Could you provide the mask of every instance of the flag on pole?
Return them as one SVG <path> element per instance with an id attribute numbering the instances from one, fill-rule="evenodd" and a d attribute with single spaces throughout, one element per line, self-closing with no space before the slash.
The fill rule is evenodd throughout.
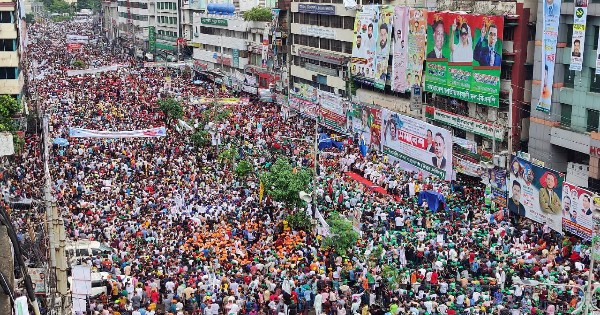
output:
<path id="1" fill-rule="evenodd" d="M 359 143 L 359 147 L 360 153 L 363 157 L 366 157 L 367 153 L 367 146 L 365 141 L 364 136 L 361 136 Z"/>
<path id="2" fill-rule="evenodd" d="M 260 181 L 259 188 L 259 203 L 262 203 L 263 198 L 264 194 L 264 186 L 262 181 Z"/>

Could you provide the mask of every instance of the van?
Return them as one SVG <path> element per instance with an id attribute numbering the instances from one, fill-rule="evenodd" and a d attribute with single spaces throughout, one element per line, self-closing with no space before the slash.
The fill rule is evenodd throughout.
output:
<path id="1" fill-rule="evenodd" d="M 106 272 L 91 272 L 91 288 L 90 297 L 99 297 L 102 293 L 109 294 L 107 291 L 108 278 L 110 274 Z M 68 279 L 68 283 L 70 290 L 72 287 L 72 279 L 71 275 Z"/>
<path id="2" fill-rule="evenodd" d="M 98 256 L 105 257 L 109 256 L 113 252 L 112 248 L 98 241 L 82 240 L 67 243 L 65 249 L 67 257 L 71 260 L 78 259 L 84 259 L 90 257 L 94 257 Z"/>

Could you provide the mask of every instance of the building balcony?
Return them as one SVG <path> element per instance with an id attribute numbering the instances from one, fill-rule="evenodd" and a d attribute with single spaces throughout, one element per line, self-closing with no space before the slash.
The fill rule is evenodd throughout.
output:
<path id="1" fill-rule="evenodd" d="M 266 25 L 266 22 L 249 22 L 245 21 L 242 17 L 236 16 L 230 16 L 211 14 L 198 14 L 194 13 L 192 19 L 192 24 L 195 26 L 201 26 L 215 28 L 224 29 L 241 32 L 246 32 L 253 23 L 265 23 L 262 27 L 263 30 Z"/>
<path id="2" fill-rule="evenodd" d="M 562 126 L 551 127 L 550 137 L 551 135 L 550 142 L 551 144 L 570 149 L 579 152 L 586 154 L 589 154 L 590 150 L 590 137 L 589 133 L 585 132 L 579 132 L 574 130 L 568 129 Z"/>
<path id="3" fill-rule="evenodd" d="M 337 28 L 324 27 L 297 23 L 291 23 L 291 33 L 301 35 L 303 35 L 320 38 L 324 38 L 337 40 L 349 42 L 352 42 L 354 37 L 353 30 L 349 30 L 345 29 Z"/>
<path id="4" fill-rule="evenodd" d="M 23 73 L 22 71 L 17 79 L 0 79 L 0 94 L 7 95 L 18 95 L 22 93 L 22 91 L 24 83 Z"/>
<path id="5" fill-rule="evenodd" d="M 19 65 L 19 56 L 17 51 L 0 51 L 0 64 L 4 67 L 18 67 Z"/>
<path id="6" fill-rule="evenodd" d="M 15 23 L 0 23 L 0 39 L 16 39 L 18 36 L 17 28 Z"/>
<path id="7" fill-rule="evenodd" d="M 291 68 L 291 75 L 293 76 L 302 78 L 306 80 L 312 81 L 314 76 L 319 75 L 320 73 L 300 66 L 292 65 Z M 346 89 L 346 82 L 341 76 L 336 76 L 324 75 L 326 78 L 326 85 L 339 89 L 344 90 Z"/>
<path id="8" fill-rule="evenodd" d="M 220 65 L 222 60 L 223 65 L 228 66 L 232 66 L 233 61 L 233 57 L 228 54 L 224 54 L 221 61 L 221 54 L 218 52 L 206 50 L 199 48 L 194 48 L 193 53 L 193 59 L 201 61 L 206 62 L 213 65 L 213 66 Z M 238 64 L 236 68 L 242 70 L 248 65 L 248 58 L 244 58 L 240 56 L 238 59 L 239 60 Z"/>
<path id="9" fill-rule="evenodd" d="M 233 38 L 224 36 L 204 34 L 196 34 L 199 36 L 194 37 L 193 41 L 202 44 L 209 45 L 222 46 L 226 48 L 236 49 L 241 50 L 247 50 L 247 40 L 239 38 Z"/>

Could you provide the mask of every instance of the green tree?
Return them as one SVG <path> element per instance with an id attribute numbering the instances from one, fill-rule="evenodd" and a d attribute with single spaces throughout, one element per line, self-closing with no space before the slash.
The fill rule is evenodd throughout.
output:
<path id="1" fill-rule="evenodd" d="M 386 285 L 388 289 L 393 290 L 398 289 L 401 282 L 401 279 L 400 274 L 398 268 L 386 264 L 382 267 L 382 271 L 381 275 L 384 280 L 384 284 Z"/>
<path id="2" fill-rule="evenodd" d="M 163 114 L 166 127 L 170 127 L 179 119 L 183 118 L 183 108 L 181 104 L 176 100 L 172 98 L 165 98 L 157 101 L 158 106 L 160 110 Z"/>
<path id="3" fill-rule="evenodd" d="M 35 22 L 35 17 L 33 13 L 27 13 L 25 17 L 25 22 L 30 25 L 33 25 Z"/>
<path id="4" fill-rule="evenodd" d="M 62 0 L 52 0 L 49 5 L 47 5 L 48 10 L 53 13 L 70 13 L 72 8 L 66 1 Z"/>
<path id="5" fill-rule="evenodd" d="M 261 179 L 264 185 L 266 194 L 272 197 L 274 201 L 282 202 L 289 208 L 300 205 L 304 202 L 299 197 L 299 192 L 306 190 L 312 179 L 311 171 L 304 168 L 296 169 L 291 165 L 287 159 L 279 158 L 270 168 L 268 171 L 261 174 Z"/>
<path id="6" fill-rule="evenodd" d="M 242 160 L 237 163 L 235 170 L 236 175 L 241 178 L 245 178 L 246 177 L 253 171 L 253 167 L 252 164 L 245 160 Z"/>
<path id="7" fill-rule="evenodd" d="M 272 17 L 272 12 L 270 8 L 260 7 L 253 7 L 252 9 L 243 13 L 243 17 L 245 21 L 269 22 L 272 21 L 273 15 Z"/>
<path id="8" fill-rule="evenodd" d="M 310 217 L 307 215 L 306 211 L 301 210 L 303 211 L 297 211 L 294 213 L 290 215 L 288 215 L 286 219 L 293 230 L 300 231 L 311 232 L 313 227 L 313 224 Z"/>
<path id="9" fill-rule="evenodd" d="M 193 145 L 198 148 L 203 147 L 209 146 L 211 142 L 211 137 L 208 131 L 204 130 L 199 130 L 195 132 L 190 136 L 190 139 Z"/>
<path id="10" fill-rule="evenodd" d="M 0 95 L 0 132 L 5 131 L 13 132 L 17 130 L 16 129 L 12 119 L 21 111 L 21 107 L 16 99 L 8 95 Z"/>
<path id="11" fill-rule="evenodd" d="M 239 156 L 237 149 L 235 146 L 230 146 L 230 147 L 223 150 L 219 153 L 218 158 L 220 162 L 226 164 L 230 164 L 235 162 Z"/>
<path id="12" fill-rule="evenodd" d="M 73 67 L 77 68 L 82 69 L 86 68 L 86 65 L 84 61 L 80 60 L 75 60 L 72 65 L 73 65 Z"/>
<path id="13" fill-rule="evenodd" d="M 330 235 L 325 237 L 321 243 L 321 246 L 326 249 L 332 249 L 339 255 L 345 255 L 349 249 L 351 249 L 356 243 L 359 237 L 359 235 L 353 228 L 352 222 L 338 214 L 336 211 L 325 221 L 328 223 Z"/>
<path id="14" fill-rule="evenodd" d="M 78 0 L 77 3 L 77 8 L 78 10 L 85 9 L 90 9 L 94 11 L 99 11 L 101 2 L 98 0 Z"/>

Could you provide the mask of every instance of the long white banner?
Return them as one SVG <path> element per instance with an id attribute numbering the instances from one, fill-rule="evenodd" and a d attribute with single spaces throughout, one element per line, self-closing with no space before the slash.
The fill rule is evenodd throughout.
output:
<path id="1" fill-rule="evenodd" d="M 587 0 L 582 1 L 577 1 L 574 12 L 574 21 L 573 28 L 572 41 L 571 60 L 569 70 L 580 71 L 582 70 L 583 59 L 585 39 L 586 26 L 587 16 Z"/>
<path id="2" fill-rule="evenodd" d="M 148 129 L 125 131 L 109 131 L 93 130 L 73 127 L 69 128 L 69 136 L 75 138 L 139 138 L 137 137 L 145 138 L 149 138 L 162 137 L 166 136 L 166 129 L 163 125 L 163 127 L 159 127 Z"/>

